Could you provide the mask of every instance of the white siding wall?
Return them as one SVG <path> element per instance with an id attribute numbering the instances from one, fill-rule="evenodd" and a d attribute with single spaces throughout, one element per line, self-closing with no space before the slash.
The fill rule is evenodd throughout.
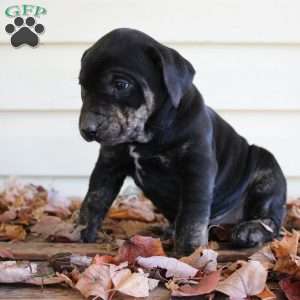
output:
<path id="1" fill-rule="evenodd" d="M 300 165 L 299 161 L 300 147 L 299 133 L 300 127 L 300 2 L 296 0 L 214 0 L 166 1 L 124 0 L 120 1 L 96 0 L 61 1 L 57 0 L 29 2 L 46 7 L 49 13 L 38 20 L 46 26 L 46 31 L 41 37 L 42 44 L 36 50 L 26 46 L 14 50 L 9 44 L 7 35 L 3 29 L 10 19 L 3 15 L 7 6 L 23 2 L 2 0 L 0 5 L 0 182 L 10 175 L 14 175 L 47 185 L 51 184 L 69 194 L 84 194 L 87 187 L 87 180 L 97 156 L 98 145 L 84 142 L 79 135 L 77 127 L 80 102 L 80 94 L 77 82 L 80 58 L 83 50 L 108 31 L 118 27 L 130 27 L 142 30 L 179 51 L 194 64 L 197 73 L 195 82 L 204 96 L 207 103 L 215 109 L 252 143 L 264 146 L 275 153 L 289 181 L 289 195 L 300 195 Z"/>

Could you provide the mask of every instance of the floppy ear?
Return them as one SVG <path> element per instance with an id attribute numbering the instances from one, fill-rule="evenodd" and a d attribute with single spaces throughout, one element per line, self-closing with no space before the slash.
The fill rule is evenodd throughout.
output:
<path id="1" fill-rule="evenodd" d="M 195 71 L 193 67 L 190 62 L 183 57 L 175 50 L 162 45 L 151 47 L 150 53 L 154 56 L 156 61 L 158 61 L 161 68 L 165 86 L 169 95 L 171 102 L 176 109 L 179 105 L 181 99 L 190 87 L 191 87 Z"/>

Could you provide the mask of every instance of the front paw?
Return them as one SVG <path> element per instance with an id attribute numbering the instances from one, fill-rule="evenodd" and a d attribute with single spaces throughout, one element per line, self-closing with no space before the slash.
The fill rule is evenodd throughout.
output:
<path id="1" fill-rule="evenodd" d="M 81 238 L 82 242 L 87 243 L 92 243 L 96 242 L 97 236 L 97 231 L 93 229 L 90 229 L 88 226 L 82 230 L 81 233 Z"/>
<path id="2" fill-rule="evenodd" d="M 89 211 L 87 203 L 83 202 L 80 209 L 77 219 L 77 222 L 75 222 L 79 225 L 87 225 L 89 220 Z"/>
<path id="3" fill-rule="evenodd" d="M 196 224 L 198 225 L 193 225 L 188 227 L 183 233 L 183 231 L 176 233 L 175 242 L 175 251 L 177 256 L 189 255 L 190 254 L 196 249 L 200 246 L 206 246 L 208 243 L 208 231 L 207 224 Z"/>
<path id="4" fill-rule="evenodd" d="M 259 220 L 254 220 L 250 221 L 244 222 L 243 223 L 236 225 L 234 229 L 233 230 L 231 238 L 234 246 L 244 248 L 249 248 L 259 246 L 266 242 L 271 240 L 273 235 L 272 232 L 268 231 L 264 226 Z"/>
<path id="5" fill-rule="evenodd" d="M 97 235 L 97 231 L 96 226 L 92 226 L 92 219 L 93 218 L 89 217 L 89 210 L 82 207 L 77 221 L 78 226 L 82 227 L 85 229 L 81 230 L 81 240 L 85 243 L 91 243 L 96 241 Z"/>

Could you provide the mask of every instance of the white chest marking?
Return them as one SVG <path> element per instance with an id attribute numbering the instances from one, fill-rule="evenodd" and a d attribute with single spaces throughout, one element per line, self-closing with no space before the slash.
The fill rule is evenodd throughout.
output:
<path id="1" fill-rule="evenodd" d="M 138 160 L 140 157 L 140 155 L 136 152 L 135 151 L 135 146 L 130 146 L 129 148 L 129 152 L 130 156 L 134 159 L 135 171 L 135 175 L 136 173 L 137 178 L 141 184 L 143 183 L 141 175 L 142 169 L 142 168 Z"/>

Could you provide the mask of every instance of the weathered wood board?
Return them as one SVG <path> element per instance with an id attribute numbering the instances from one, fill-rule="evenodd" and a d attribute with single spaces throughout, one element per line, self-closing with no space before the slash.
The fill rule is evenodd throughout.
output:
<path id="1" fill-rule="evenodd" d="M 74 254 L 78 254 L 82 255 L 93 256 L 97 254 L 115 254 L 115 251 L 110 249 L 108 244 L 98 244 L 68 243 L 58 243 L 36 242 L 0 242 L 0 253 L 3 251 L 8 250 L 11 252 L 16 260 L 29 260 L 33 261 L 38 260 L 46 260 L 53 255 L 58 253 L 65 252 L 70 252 Z M 250 248 L 252 249 L 236 250 L 217 250 L 219 254 L 218 259 L 219 262 L 225 262 L 234 261 L 240 259 L 246 259 L 252 254 L 257 251 L 257 248 Z"/>

